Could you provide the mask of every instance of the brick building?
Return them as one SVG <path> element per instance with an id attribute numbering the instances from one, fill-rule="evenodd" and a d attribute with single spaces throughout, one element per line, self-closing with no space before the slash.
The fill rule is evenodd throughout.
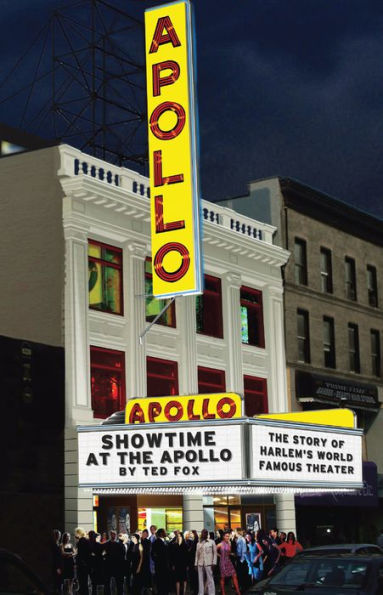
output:
<path id="1" fill-rule="evenodd" d="M 355 500 L 343 500 L 340 515 L 335 502 L 328 499 L 296 497 L 298 526 L 302 539 L 306 536 L 319 542 L 328 537 L 369 540 L 375 541 L 383 509 L 377 507 L 377 482 L 383 475 L 383 452 L 381 448 L 381 436 L 383 429 L 383 415 L 380 409 L 383 393 L 381 345 L 383 334 L 383 222 L 325 194 L 291 179 L 275 177 L 250 183 L 248 195 L 220 202 L 238 212 L 276 226 L 276 244 L 290 251 L 292 255 L 284 271 L 285 342 L 289 407 L 293 411 L 345 406 L 354 410 L 359 426 L 365 430 L 364 459 L 377 464 L 378 478 L 374 465 L 366 465 L 365 490 L 355 507 Z M 312 512 L 313 505 L 317 508 L 314 522 Z"/>

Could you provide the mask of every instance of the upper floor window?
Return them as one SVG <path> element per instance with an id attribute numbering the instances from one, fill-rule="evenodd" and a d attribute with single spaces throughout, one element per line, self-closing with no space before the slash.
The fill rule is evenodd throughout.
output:
<path id="1" fill-rule="evenodd" d="M 223 338 L 222 306 L 221 279 L 208 275 L 204 275 L 204 286 L 205 284 L 203 295 L 196 296 L 196 318 L 197 332 L 203 334 L 219 338 Z"/>
<path id="2" fill-rule="evenodd" d="M 309 325 L 309 315 L 307 311 L 298 309 L 297 312 L 297 332 L 298 354 L 298 361 L 308 363 L 310 363 L 310 348 Z"/>
<path id="3" fill-rule="evenodd" d="M 218 370 L 210 368 L 202 367 L 198 366 L 198 391 L 200 394 L 209 393 L 216 393 L 225 392 L 226 388 L 225 375 L 225 370 Z"/>
<path id="4" fill-rule="evenodd" d="M 147 357 L 147 396 L 155 397 L 156 396 L 169 396 L 178 395 L 178 367 L 177 362 L 160 359 L 159 358 Z"/>
<path id="5" fill-rule="evenodd" d="M 349 369 L 353 372 L 360 373 L 360 363 L 359 344 L 359 340 L 358 325 L 350 323 L 348 325 L 348 335 L 349 357 Z"/>
<path id="6" fill-rule="evenodd" d="M 334 323 L 334 319 L 329 317 L 324 316 L 323 319 L 323 341 L 324 363 L 325 367 L 332 368 L 336 368 L 335 357 L 335 342 Z"/>
<path id="7" fill-rule="evenodd" d="M 307 262 L 306 245 L 306 241 L 298 238 L 295 238 L 294 250 L 295 282 L 301 285 L 307 285 Z"/>
<path id="8" fill-rule="evenodd" d="M 345 292 L 347 298 L 355 301 L 357 299 L 356 282 L 356 277 L 355 260 L 349 257 L 345 257 Z"/>
<path id="9" fill-rule="evenodd" d="M 262 291 L 247 287 L 241 287 L 240 294 L 241 320 L 241 329 L 242 343 L 257 346 L 263 348 L 265 346 L 263 318 Z"/>
<path id="10" fill-rule="evenodd" d="M 122 283 L 122 250 L 90 239 L 88 244 L 89 292 L 89 307 L 98 310 L 118 314 L 123 314 Z"/>
<path id="11" fill-rule="evenodd" d="M 155 318 L 163 309 L 170 300 L 162 299 L 157 299 L 152 296 L 153 290 L 151 260 L 150 258 L 146 258 L 145 263 L 145 295 L 147 296 L 145 301 L 146 315 L 146 320 L 151 323 Z M 156 323 L 172 327 L 176 327 L 175 304 L 174 300 L 169 307 L 165 311 L 156 322 Z"/>
<path id="12" fill-rule="evenodd" d="M 371 329 L 370 333 L 371 345 L 371 367 L 372 375 L 379 377 L 381 376 L 381 364 L 380 341 L 380 331 Z"/>
<path id="13" fill-rule="evenodd" d="M 125 405 L 125 354 L 123 352 L 91 346 L 90 351 L 91 377 L 91 391 L 92 409 L 96 418 L 107 418 L 114 412 L 122 410 Z"/>
<path id="14" fill-rule="evenodd" d="M 368 302 L 370 306 L 374 307 L 378 307 L 378 302 L 377 279 L 377 275 L 376 268 L 371 265 L 367 265 L 367 278 L 368 298 Z"/>
<path id="15" fill-rule="evenodd" d="M 267 380 L 266 379 L 249 376 L 244 375 L 244 391 L 245 411 L 245 415 L 249 417 L 265 413 L 268 413 Z"/>
<path id="16" fill-rule="evenodd" d="M 321 291 L 325 293 L 332 293 L 333 289 L 332 280 L 332 270 L 331 251 L 327 249 L 322 247 L 320 250 L 320 263 L 321 285 Z"/>

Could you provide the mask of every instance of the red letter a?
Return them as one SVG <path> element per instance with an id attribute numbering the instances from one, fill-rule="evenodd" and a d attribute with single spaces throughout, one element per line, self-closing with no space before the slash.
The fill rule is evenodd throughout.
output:
<path id="1" fill-rule="evenodd" d="M 155 31 L 149 53 L 153 53 L 157 52 L 159 46 L 167 43 L 171 42 L 174 48 L 181 45 L 181 44 L 169 16 L 165 16 L 158 19 Z M 167 33 L 163 34 L 164 28 Z"/>

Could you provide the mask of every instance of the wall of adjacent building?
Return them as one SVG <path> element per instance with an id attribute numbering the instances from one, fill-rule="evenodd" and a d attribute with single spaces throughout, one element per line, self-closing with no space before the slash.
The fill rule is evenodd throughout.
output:
<path id="1" fill-rule="evenodd" d="M 2 289 L 2 302 L 1 333 L 7 336 L 39 342 L 54 346 L 63 346 L 63 319 L 62 315 L 64 282 L 64 241 L 62 227 L 62 192 L 56 176 L 58 165 L 58 148 L 49 148 L 5 157 L 0 160 L 1 193 L 0 208 L 2 259 L 0 270 L 0 281 Z"/>

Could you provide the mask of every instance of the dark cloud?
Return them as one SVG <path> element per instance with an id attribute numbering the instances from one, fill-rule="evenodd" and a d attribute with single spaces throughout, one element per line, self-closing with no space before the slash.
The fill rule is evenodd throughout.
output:
<path id="1" fill-rule="evenodd" d="M 382 152 L 383 144 L 382 115 L 383 77 L 381 71 L 383 56 L 383 2 L 374 0 L 194 0 L 197 34 L 198 78 L 201 144 L 201 174 L 203 197 L 212 200 L 244 193 L 249 179 L 278 175 L 293 177 L 362 208 L 383 216 L 380 198 L 383 179 Z M 62 4 L 53 0 L 0 0 L 2 16 L 2 73 L 6 73 L 49 17 L 50 12 Z M 145 7 L 158 3 L 138 0 L 110 0 L 113 5 L 141 18 Z M 22 106 L 16 102 L 6 113 L 9 124 L 16 124 Z M 32 73 L 36 50 L 24 71 L 17 73 L 17 84 Z M 79 3 L 76 10 L 82 11 L 85 3 Z M 49 84 L 44 84 L 44 94 L 49 92 Z M 0 111 L 0 119 L 5 120 L 4 113 Z"/>

